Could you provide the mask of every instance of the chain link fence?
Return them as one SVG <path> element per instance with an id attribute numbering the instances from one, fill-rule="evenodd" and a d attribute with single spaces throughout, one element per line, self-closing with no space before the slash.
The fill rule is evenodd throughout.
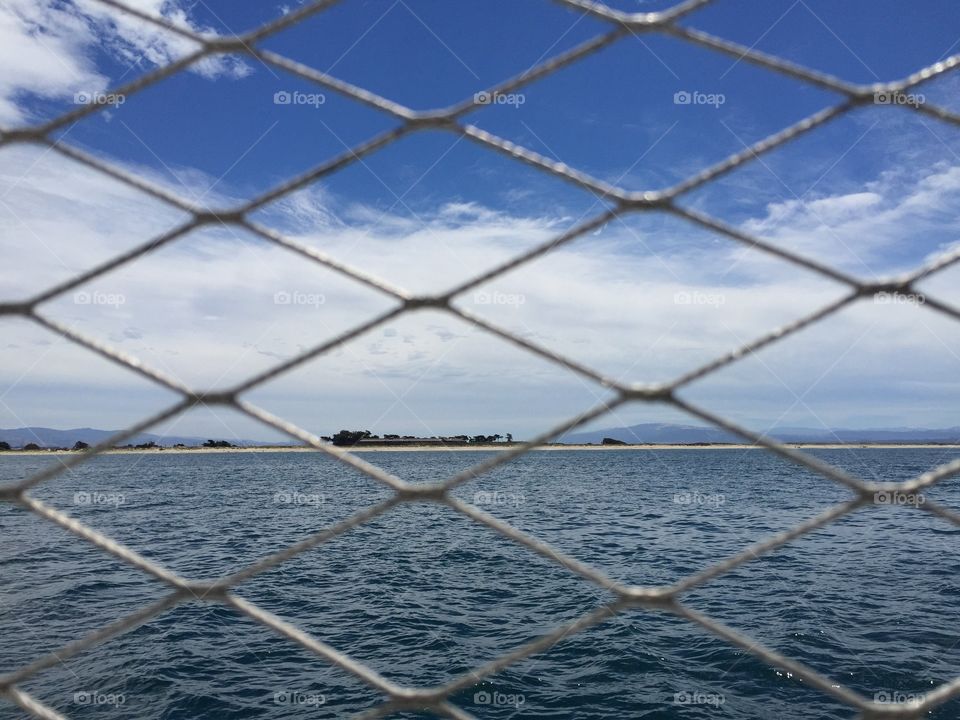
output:
<path id="1" fill-rule="evenodd" d="M 897 492 L 915 501 L 923 490 L 960 472 L 960 461 L 949 462 L 902 483 L 870 483 L 805 453 L 755 433 L 677 396 L 682 387 L 877 293 L 912 293 L 917 283 L 960 261 L 960 249 L 949 252 L 900 277 L 867 284 L 817 259 L 790 252 L 682 204 L 685 195 L 747 163 L 862 106 L 872 104 L 888 112 L 916 112 L 959 126 L 960 114 L 934 105 L 901 102 L 906 92 L 960 66 L 960 54 L 930 65 L 901 80 L 859 86 L 680 23 L 713 0 L 688 0 L 662 12 L 627 13 L 590 0 L 554 0 L 609 24 L 608 30 L 517 75 L 449 107 L 420 112 L 259 46 L 263 40 L 335 5 L 339 0 L 317 0 L 238 37 L 204 36 L 113 0 L 96 1 L 195 44 L 194 51 L 111 92 L 130 96 L 205 59 L 225 53 L 248 56 L 387 114 L 400 123 L 239 206 L 215 210 L 195 205 L 138 176 L 55 138 L 57 131 L 107 106 L 95 100 L 48 122 L 0 132 L 0 145 L 37 144 L 190 214 L 189 220 L 87 271 L 23 301 L 0 304 L 0 316 L 20 316 L 179 394 L 177 402 L 94 446 L 11 486 L 0 488 L 0 498 L 57 525 L 170 587 L 168 595 L 0 678 L 0 694 L 37 718 L 60 719 L 64 716 L 18 686 L 38 673 L 135 627 L 182 603 L 223 603 L 354 676 L 383 694 L 383 702 L 355 717 L 376 719 L 400 710 L 420 710 L 451 718 L 473 717 L 450 701 L 450 696 L 572 635 L 629 609 L 671 613 L 788 672 L 860 713 L 860 717 L 917 717 L 960 695 L 960 676 L 909 702 L 883 703 L 866 698 L 835 680 L 683 604 L 683 595 L 753 559 Z M 668 586 L 624 586 L 591 567 L 452 495 L 451 491 L 571 430 L 628 403 L 657 403 L 670 406 L 758 445 L 850 489 L 856 497 Z M 236 594 L 241 583 L 407 502 L 439 503 L 611 592 L 615 600 L 439 687 L 398 686 L 362 663 Z M 650 212 L 671 214 L 749 248 L 800 266 L 847 287 L 848 292 L 839 300 L 756 339 L 666 384 L 628 385 L 501 328 L 452 304 L 460 295 L 519 266 L 529 263 L 623 215 Z M 614 399 L 584 411 L 526 443 L 514 446 L 441 482 L 414 485 L 244 400 L 245 392 L 401 316 L 426 308 L 445 312 L 614 391 Z M 392 491 L 391 497 L 228 576 L 202 583 L 183 578 L 31 495 L 29 491 L 145 430 L 200 405 L 231 408 L 359 471 Z M 467 123 L 467 115 L 497 96 L 522 88 L 615 43 L 634 42 L 647 33 L 659 33 L 772 70 L 837 95 L 837 102 L 668 189 L 636 191 L 612 185 Z M 608 206 L 593 218 L 441 294 L 416 296 L 249 219 L 253 211 L 348 166 L 410 134 L 425 130 L 446 131 L 592 192 Z M 387 295 L 396 302 L 390 310 L 220 393 L 191 388 L 112 346 L 82 334 L 44 315 L 39 308 L 46 302 L 207 226 L 239 226 L 268 241 Z M 901 512 L 927 512 L 960 526 L 960 514 L 925 497 L 922 502 L 903 502 Z M 927 295 L 922 307 L 960 321 L 960 310 Z"/>

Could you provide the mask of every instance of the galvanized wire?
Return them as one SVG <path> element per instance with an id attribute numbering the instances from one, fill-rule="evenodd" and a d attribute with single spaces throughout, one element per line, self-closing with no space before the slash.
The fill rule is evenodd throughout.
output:
<path id="1" fill-rule="evenodd" d="M 24 508 L 170 587 L 167 596 L 1 677 L 0 694 L 36 718 L 64 717 L 19 687 L 21 683 L 51 667 L 188 602 L 223 603 L 365 682 L 384 695 L 384 702 L 356 716 L 372 718 L 411 708 L 450 718 L 473 717 L 450 701 L 450 696 L 571 635 L 631 609 L 671 613 L 701 627 L 859 711 L 862 717 L 916 717 L 960 694 L 960 676 L 909 703 L 878 703 L 681 603 L 684 594 L 794 540 L 878 501 L 878 493 L 896 491 L 911 497 L 960 472 L 960 461 L 949 462 L 903 483 L 867 482 L 808 454 L 750 430 L 679 397 L 685 385 L 709 375 L 881 291 L 910 293 L 918 283 L 960 261 L 960 250 L 950 251 L 903 277 L 866 283 L 819 260 L 785 250 L 679 202 L 684 195 L 872 101 L 877 92 L 901 94 L 958 67 L 960 54 L 932 64 L 903 79 L 869 85 L 854 84 L 680 23 L 714 0 L 689 0 L 662 12 L 627 13 L 590 0 L 554 0 L 609 24 L 608 30 L 484 91 L 489 94 L 509 93 L 576 63 L 601 49 L 647 33 L 658 33 L 771 70 L 837 95 L 837 102 L 669 188 L 637 190 L 613 185 L 465 122 L 465 117 L 481 105 L 477 95 L 448 107 L 419 111 L 259 46 L 263 40 L 337 4 L 338 0 L 317 0 L 240 36 L 205 36 L 115 0 L 96 2 L 192 42 L 196 47 L 190 54 L 112 90 L 128 97 L 205 59 L 227 53 L 248 56 L 390 116 L 399 124 L 233 208 L 203 208 L 133 173 L 64 142 L 56 132 L 105 106 L 83 105 L 45 123 L 0 131 L 0 145 L 37 144 L 190 215 L 188 220 L 99 265 L 18 302 L 0 303 L 0 315 L 20 316 L 179 395 L 181 400 L 86 450 L 0 491 L 0 499 Z M 672 407 L 751 442 L 847 488 L 852 498 L 668 586 L 628 586 L 453 495 L 451 491 L 567 432 L 629 403 L 657 403 Z M 612 601 L 438 687 L 400 686 L 353 658 L 239 596 L 235 590 L 246 581 L 405 503 L 437 502 L 610 592 Z M 459 308 L 454 301 L 473 288 L 542 257 L 619 217 L 642 212 L 666 212 L 728 239 L 823 276 L 846 290 L 840 298 L 665 384 L 631 386 Z M 386 323 L 425 308 L 443 311 L 612 391 L 612 398 L 443 482 L 424 485 L 407 482 L 242 398 L 264 382 L 325 354 Z M 199 405 L 229 407 L 349 466 L 392 491 L 390 497 L 226 577 L 201 581 L 185 579 L 31 495 L 30 491 L 141 432 Z M 407 135 L 429 129 L 446 131 L 573 184 L 607 205 L 600 213 L 444 293 L 418 296 L 249 219 L 252 212 L 387 147 Z M 174 242 L 207 225 L 241 227 L 276 245 L 394 299 L 393 308 L 223 392 L 191 388 L 109 344 L 80 333 L 42 314 L 40 305 Z M 928 103 L 877 106 L 890 112 L 915 112 L 960 126 L 960 114 Z M 960 514 L 928 500 L 906 504 L 905 512 L 921 510 L 960 526 Z M 924 307 L 958 320 L 960 310 L 927 294 Z"/>

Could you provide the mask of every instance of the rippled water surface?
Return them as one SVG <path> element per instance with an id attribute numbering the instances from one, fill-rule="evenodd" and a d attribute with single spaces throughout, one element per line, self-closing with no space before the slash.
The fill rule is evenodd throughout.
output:
<path id="1" fill-rule="evenodd" d="M 438 504 L 407 504 L 242 584 L 236 592 L 399 684 L 442 684 L 612 600 L 607 591 Z M 686 604 L 870 698 L 916 696 L 960 675 L 960 528 L 911 507 L 867 507 L 687 593 Z M 476 480 L 456 494 L 619 581 L 641 585 L 672 583 L 852 497 L 844 488 L 761 450 L 718 450 L 536 452 Z M 318 454 L 264 453 L 114 455 L 100 457 L 36 489 L 35 495 L 182 576 L 201 581 L 233 572 L 390 496 L 373 481 Z M 23 682 L 24 689 L 71 718 L 340 718 L 376 705 L 382 697 L 359 680 L 223 605 L 196 602 L 179 606 L 120 636 Z M 479 718 L 853 718 L 855 713 L 815 688 L 688 622 L 661 612 L 634 608 L 453 694 L 453 702 Z M 166 586 L 26 511 L 0 505 L 0 673 L 11 670 L 164 596 Z M 860 449 L 814 453 L 864 479 L 900 481 L 960 455 L 946 449 Z M 488 453 L 394 452 L 363 456 L 407 480 L 436 481 L 481 461 Z M 0 456 L 0 482 L 6 484 L 34 473 L 54 457 Z M 960 491 L 949 480 L 926 497 L 960 510 Z M 960 701 L 950 702 L 928 717 L 960 717 Z M 17 708 L 0 703 L 0 719 L 24 716 Z"/>

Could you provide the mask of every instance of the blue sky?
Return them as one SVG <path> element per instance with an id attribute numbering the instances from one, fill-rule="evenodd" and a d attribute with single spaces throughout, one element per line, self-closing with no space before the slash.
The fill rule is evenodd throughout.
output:
<path id="1" fill-rule="evenodd" d="M 526 88 L 521 108 L 487 106 L 470 117 L 484 128 L 612 182 L 633 166 L 621 184 L 639 188 L 664 186 L 828 105 L 838 96 L 741 61 L 661 35 L 645 35 L 619 44 Z M 604 31 L 608 26 L 549 2 L 413 3 L 346 2 L 270 39 L 263 46 L 417 109 L 447 106 Z M 94 115 L 69 132 L 73 140 L 133 162 L 194 168 L 224 179 L 241 195 L 257 192 L 396 123 L 390 117 L 324 90 L 325 104 L 318 108 L 274 106 L 271 97 L 278 90 L 316 92 L 323 89 L 248 59 L 248 76 L 214 82 L 195 73 L 181 73 L 130 99 L 110 122 Z M 687 24 L 858 83 L 900 78 L 957 50 L 958 21 L 949 3 L 922 3 L 914 14 L 893 3 L 754 3 L 747 9 L 720 1 L 690 17 Z M 435 203 L 451 197 L 451 180 L 462 197 L 489 205 L 504 204 L 502 176 L 521 169 L 511 162 L 502 167 L 477 148 L 465 147 L 434 169 L 416 189 L 414 199 Z M 445 132 L 413 136 L 370 162 L 384 183 L 396 189 L 421 175 L 456 139 Z M 880 113 L 867 111 L 806 148 L 813 162 L 787 173 L 786 182 L 798 184 L 830 168 L 843 141 L 853 142 Z M 199 25 L 222 31 L 246 29 L 279 11 L 264 5 L 251 14 L 235 3 L 199 3 L 190 10 Z M 330 184 L 345 197 L 374 200 L 388 192 L 369 173 L 353 169 Z M 877 152 L 849 154 L 834 180 L 875 175 L 886 161 Z M 672 103 L 675 91 L 697 89 L 726 96 L 724 106 L 692 108 Z M 142 70 L 101 51 L 94 56 L 97 67 L 111 78 L 130 80 Z M 950 105 L 956 85 L 939 81 L 923 89 L 932 99 Z M 42 117 L 70 107 L 57 102 L 35 107 Z M 525 178 L 507 179 L 507 187 L 523 187 Z M 497 173 L 492 183 L 478 180 L 486 172 Z"/>
<path id="2" fill-rule="evenodd" d="M 669 217 L 642 214 L 615 221 L 538 263 L 501 277 L 485 290 L 514 302 L 471 302 L 469 310 L 623 380 L 665 381 L 840 296 L 844 288 Z M 840 99 L 837 95 L 761 67 L 658 34 L 644 32 L 518 91 L 515 104 L 482 107 L 467 122 L 611 183 L 634 190 L 666 188 Z M 256 214 L 258 220 L 391 282 L 423 292 L 439 290 L 555 235 L 605 207 L 593 194 L 446 132 L 419 132 Z M 903 272 L 954 246 L 960 190 L 959 129 L 901 108 L 866 106 L 683 197 L 681 203 L 864 279 Z M 122 304 L 79 304 L 68 296 L 43 306 L 50 316 L 111 343 L 192 384 L 236 382 L 386 308 L 385 299 L 239 232 L 204 230 L 91 284 L 87 291 L 124 297 Z M 393 118 L 250 58 L 225 58 L 176 75 L 62 131 L 63 140 L 202 204 L 229 207 L 398 124 Z M 419 434 L 497 431 L 527 437 L 602 399 L 602 390 L 442 315 L 404 319 L 254 392 L 252 400 L 321 434 L 346 426 Z M 847 426 L 956 425 L 960 348 L 956 325 L 926 308 L 866 304 L 688 388 L 688 397 L 760 430 L 774 425 Z M 610 29 L 607 24 L 546 0 L 472 2 L 346 1 L 262 43 L 268 49 L 419 110 L 450 105 Z M 81 271 L 175 224 L 183 215 L 39 148 L 0 148 L 0 242 L 10 262 L 1 272 L 11 300 Z M 960 18 L 951 2 L 718 2 L 687 16 L 684 24 L 858 84 L 895 80 L 960 51 Z M 0 11 L 0 122 L 6 127 L 42 121 L 73 108 L 76 93 L 106 91 L 181 55 L 186 46 L 174 37 L 85 0 L 69 3 L 14 1 Z M 163 405 L 167 395 L 21 321 L 7 319 L 0 426 L 27 425 L 120 427 Z M 140 0 L 137 6 L 202 31 L 240 33 L 297 6 L 204 1 L 193 4 Z M 197 411 L 178 421 L 177 433 L 267 436 L 245 421 Z M 959 80 L 950 73 L 918 89 L 927 101 L 957 111 Z M 621 410 L 600 424 L 684 420 L 675 413 L 640 406 Z M 923 288 L 957 304 L 956 272 L 948 271 Z M 323 302 L 291 308 L 272 301 L 278 291 L 323 297 Z M 276 93 L 314 94 L 313 104 L 276 104 Z M 670 4 L 621 1 L 610 5 L 628 11 L 658 10 Z M 721 98 L 710 104 L 677 104 L 678 92 Z M 677 304 L 677 292 L 697 293 L 703 304 Z"/>

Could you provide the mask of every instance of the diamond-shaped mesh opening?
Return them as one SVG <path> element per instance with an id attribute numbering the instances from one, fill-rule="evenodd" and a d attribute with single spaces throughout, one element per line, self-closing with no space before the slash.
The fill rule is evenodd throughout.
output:
<path id="1" fill-rule="evenodd" d="M 407 136 L 322 181 L 282 197 L 252 215 L 254 220 L 283 232 L 285 236 L 417 294 L 451 290 L 473 279 L 483 269 L 493 269 L 523 253 L 544 244 L 606 206 L 589 192 L 506 157 L 490 156 L 489 151 L 452 134 L 433 130 Z M 457 178 L 455 183 L 443 183 L 440 191 L 431 178 Z"/>
<path id="2" fill-rule="evenodd" d="M 922 295 L 925 301 L 927 295 L 935 298 L 939 301 L 947 304 L 954 308 L 960 307 L 960 285 L 958 281 L 960 277 L 960 268 L 954 265 L 941 272 L 935 274 L 925 279 L 917 285 L 918 295 Z M 946 249 L 958 249 L 953 242 L 946 244 Z"/>
<path id="3" fill-rule="evenodd" d="M 23 428 L 10 440 L 11 447 L 24 448 L 33 443 L 40 449 L 55 447 L 70 449 L 77 441 L 90 439 L 63 432 L 49 437 L 37 435 L 25 418 L 32 417 L 34 427 L 45 428 L 57 423 L 54 415 L 60 402 L 77 408 L 76 415 L 67 414 L 74 427 L 83 427 L 90 416 L 82 408 L 96 407 L 98 422 L 109 428 L 125 427 L 154 412 L 157 407 L 176 401 L 177 395 L 169 389 L 150 382 L 127 366 L 119 367 L 108 359 L 85 350 L 58 333 L 56 326 L 48 328 L 26 323 L 24 318 L 8 316 L 0 318 L 0 334 L 11 338 L 0 350 L 4 373 L 1 384 L 0 427 Z M 71 297 L 63 304 L 68 312 L 83 313 L 90 310 L 112 316 L 122 313 L 122 303 L 98 306 L 77 302 Z M 39 376 L 33 372 L 34 367 L 46 363 L 69 371 Z M 122 332 L 110 335 L 108 341 L 125 350 L 131 338 Z M 33 474 L 13 465 L 10 474 L 21 476 L 3 478 L 13 482 L 23 481 Z M 40 455 L 30 459 L 44 465 L 59 462 L 57 457 Z M 80 299 L 107 299 L 107 294 L 97 290 Z M 41 409 L 30 410 L 31 398 L 41 398 Z"/>
<path id="4" fill-rule="evenodd" d="M 376 703 L 376 692 L 338 668 L 322 663 L 306 651 L 222 605 L 187 604 L 168 611 L 133 630 L 89 651 L 85 656 L 71 658 L 30 679 L 25 685 L 66 716 L 102 715 L 106 717 L 159 716 L 170 713 L 205 719 L 254 711 L 292 717 L 307 712 L 318 717 L 333 717 Z M 198 680 L 184 693 L 183 678 L 192 674 Z M 219 648 L 217 660 L 212 663 L 207 653 L 212 644 Z"/>
<path id="5" fill-rule="evenodd" d="M 867 461 L 868 452 L 858 446 L 864 443 L 885 444 L 894 449 L 919 436 L 932 443 L 956 444 L 960 433 L 950 429 L 954 424 L 953 383 L 935 381 L 935 377 L 950 377 L 960 369 L 960 360 L 950 349 L 960 343 L 960 328 L 949 318 L 923 311 L 921 296 L 892 293 L 859 301 L 782 343 L 771 346 L 690 385 L 681 392 L 693 402 L 712 408 L 724 407 L 726 414 L 756 432 L 776 437 L 785 442 L 816 445 L 847 443 L 852 446 L 833 451 L 829 462 L 857 476 L 877 482 L 904 481 L 953 459 L 955 449 L 928 447 L 916 450 L 912 455 L 878 466 Z M 763 399 L 749 407 L 737 407 L 737 393 L 747 386 L 763 388 Z M 916 364 L 898 363 L 895 357 L 913 347 Z M 858 405 L 863 429 L 858 430 L 849 409 Z M 869 379 L 871 390 L 865 393 L 856 388 L 855 379 Z M 939 351 L 920 356 L 918 348 L 936 347 Z M 895 349 L 888 344 L 891 332 L 899 338 Z M 901 413 L 893 414 L 890 405 L 901 403 Z M 924 421 L 941 431 L 923 430 Z M 912 433 L 903 426 L 919 428 Z"/>
<path id="6" fill-rule="evenodd" d="M 723 219 L 777 247 L 806 258 L 822 258 L 829 252 L 832 267 L 868 282 L 912 271 L 916 266 L 942 253 L 955 239 L 950 215 L 943 210 L 957 204 L 956 170 L 948 162 L 960 148 L 960 138 L 928 117 L 880 104 L 868 104 L 767 154 L 758 162 L 743 165 L 727 175 L 692 192 L 689 200 L 708 213 L 721 212 Z M 743 136 L 741 149 L 751 141 Z M 863 183 L 864 174 L 873 179 Z"/>
<path id="7" fill-rule="evenodd" d="M 17 301 L 35 292 L 38 286 L 64 282 L 138 245 L 147 237 L 160 234 L 189 217 L 186 213 L 149 196 L 126 184 L 40 147 L 25 145 L 8 145 L 0 149 L 0 183 L 0 236 L 4 249 L 2 302 Z M 109 214 L 101 212 L 104 207 L 110 208 Z"/>
<path id="8" fill-rule="evenodd" d="M 721 8 L 708 6 L 694 18 L 697 27 L 763 53 L 767 53 L 853 82 L 872 83 L 906 75 L 931 60 L 931 54 L 948 53 L 960 30 L 960 20 L 946 7 L 927 6 L 924 13 L 899 16 L 896 23 L 885 22 L 884 18 L 896 13 L 898 6 L 895 0 L 855 0 L 840 7 L 829 0 L 805 0 L 797 3 L 764 4 L 746 17 L 733 17 Z M 731 58 L 728 64 L 733 65 L 737 58 Z M 888 52 L 894 45 L 898 52 Z"/>
<path id="9" fill-rule="evenodd" d="M 957 581 L 949 571 L 925 575 L 916 571 L 919 566 L 951 556 L 957 536 L 947 523 L 924 512 L 899 513 L 903 509 L 892 506 L 866 508 L 805 537 L 692 593 L 688 603 L 733 626 L 749 632 L 752 638 L 789 656 L 811 657 L 811 664 L 824 674 L 840 679 L 863 695 L 889 702 L 891 697 L 921 696 L 948 681 L 959 651 L 953 639 L 943 632 L 941 599 L 957 596 Z M 855 610 L 835 601 L 844 595 L 843 585 L 853 577 L 864 603 Z M 932 717 L 949 717 L 957 713 L 955 700 L 932 711 Z M 883 637 L 882 653 L 872 642 Z M 872 463 L 881 464 L 884 457 L 875 455 Z M 839 554 L 834 550 L 840 546 L 850 549 Z M 757 599 L 761 586 L 764 600 Z"/>
<path id="10" fill-rule="evenodd" d="M 337 348 L 251 390 L 250 401 L 292 421 L 325 439 L 342 430 L 365 430 L 383 439 L 387 434 L 441 440 L 465 434 L 469 438 L 496 436 L 493 444 L 484 444 L 485 451 L 498 450 L 497 442 L 512 437 L 527 437 L 544 432 L 550 423 L 559 423 L 588 404 L 601 402 L 611 394 L 589 376 L 530 353 L 489 332 L 446 313 L 425 311 L 387 323 L 341 345 Z M 531 410 L 506 413 L 503 397 L 510 396 Z M 406 466 L 395 474 L 409 481 L 418 480 L 420 473 Z M 540 336 L 530 331 L 524 333 L 524 341 L 538 341 Z M 438 483 L 446 477 L 436 471 L 426 479 Z M 440 409 L 447 407 L 456 409 L 440 421 Z M 314 412 L 319 402 L 326 409 L 321 419 Z M 358 385 L 358 390 L 347 391 L 346 384 Z"/>
<path id="11" fill-rule="evenodd" d="M 926 84 L 924 88 L 924 101 L 929 102 L 955 112 L 960 111 L 960 102 L 957 91 L 960 86 L 956 76 L 946 75 L 937 78 Z M 945 135 L 935 126 L 931 126 L 931 130 L 935 133 L 936 137 L 946 141 L 950 140 L 949 134 Z"/>
<path id="12" fill-rule="evenodd" d="M 636 382 L 666 382 L 761 334 L 771 326 L 782 325 L 844 297 L 845 290 L 832 281 L 798 269 L 776 257 L 754 251 L 676 217 L 658 212 L 615 219 L 597 231 L 579 238 L 539 260 L 493 278 L 457 299 L 457 305 L 517 334 L 533 337 L 552 349 L 586 363 L 624 384 Z M 615 346 L 602 340 L 611 336 L 619 338 Z"/>
<path id="13" fill-rule="evenodd" d="M 256 71 L 242 78 L 229 78 L 214 82 L 192 73 L 179 73 L 126 98 L 121 106 L 109 109 L 109 121 L 102 112 L 81 119 L 70 129 L 69 138 L 75 143 L 90 146 L 130 164 L 155 165 L 158 157 L 164 159 L 158 174 L 170 191 L 202 207 L 222 208 L 265 193 L 288 178 L 309 171 L 318 160 L 337 155 L 375 134 L 392 128 L 396 123 L 388 116 L 288 72 L 256 63 Z M 154 122 L 158 116 L 168 117 L 173 109 L 190 107 L 191 111 L 161 124 Z M 287 140 L 293 135 L 304 139 L 294 147 Z M 228 134 L 221 131 L 226 125 L 232 129 Z"/>
<path id="14" fill-rule="evenodd" d="M 677 184 L 765 137 L 837 101 L 837 94 L 750 64 L 739 64 L 729 73 L 732 59 L 674 38 L 645 33 L 633 42 L 620 42 L 513 93 L 506 94 L 500 104 L 491 102 L 469 116 L 470 121 L 483 129 L 556 160 L 592 174 L 613 185 L 633 189 L 663 187 Z M 628 73 L 631 78 L 628 88 L 596 80 Z"/>
<path id="15" fill-rule="evenodd" d="M 158 234 L 142 236 L 141 244 L 55 286 L 46 278 L 0 307 L 0 311 L 61 333 L 68 341 L 125 366 L 181 397 L 89 449 L 3 486 L 2 497 L 168 586 L 169 595 L 2 677 L 0 687 L 6 698 L 38 718 L 63 716 L 25 689 L 43 670 L 113 638 L 187 601 L 211 602 L 214 612 L 237 612 L 338 667 L 376 691 L 385 702 L 366 717 L 387 716 L 397 711 L 427 711 L 447 717 L 470 717 L 462 695 L 479 683 L 557 644 L 623 612 L 642 617 L 665 612 L 678 629 L 698 627 L 752 657 L 748 661 L 766 663 L 852 711 L 906 717 L 936 709 L 960 693 L 960 681 L 945 673 L 941 683 L 917 699 L 870 697 L 759 642 L 685 603 L 685 595 L 773 550 L 870 504 L 890 505 L 890 494 L 901 500 L 891 511 L 926 513 L 959 525 L 959 516 L 921 493 L 960 470 L 960 463 L 950 461 L 898 485 L 868 481 L 822 458 L 784 445 L 681 397 L 675 390 L 835 313 L 858 296 L 915 292 L 915 283 L 951 266 L 960 255 L 946 248 L 904 274 L 868 285 L 835 268 L 826 254 L 809 257 L 775 246 L 749 230 L 735 228 L 691 205 L 685 195 L 855 109 L 871 103 L 876 111 L 918 114 L 940 132 L 960 123 L 957 113 L 930 102 L 901 101 L 960 64 L 960 56 L 923 58 L 930 66 L 911 65 L 912 75 L 891 69 L 878 85 L 858 85 L 842 78 L 864 79 L 863 73 L 843 72 L 834 77 L 743 43 L 696 29 L 697 11 L 715 3 L 693 0 L 649 12 L 625 10 L 586 0 L 558 0 L 564 6 L 589 15 L 601 33 L 537 62 L 528 71 L 493 86 L 479 80 L 460 102 L 423 116 L 406 96 L 386 97 L 318 69 L 264 49 L 265 40 L 337 4 L 328 0 L 302 5 L 238 37 L 211 35 L 208 24 L 195 31 L 112 0 L 100 0 L 100 11 L 122 23 L 180 41 L 165 45 L 159 68 L 112 89 L 116 94 L 129 97 L 178 74 L 208 66 L 224 51 L 236 52 L 247 62 L 261 62 L 366 105 L 394 122 L 392 128 L 344 149 L 249 200 L 207 213 L 193 198 L 169 189 L 138 171 L 86 153 L 73 143 L 68 128 L 78 121 L 110 109 L 99 102 L 83 103 L 51 120 L 1 132 L 0 147 L 7 150 L 33 142 L 189 214 L 186 222 Z M 656 209 L 676 214 L 748 247 L 758 248 L 845 285 L 850 295 L 753 340 L 677 379 L 657 385 L 625 385 L 527 338 L 487 323 L 486 328 L 530 352 L 605 385 L 614 394 L 537 437 L 447 479 L 417 486 L 363 458 L 324 443 L 320 438 L 248 401 L 246 392 L 293 367 L 333 351 L 368 330 L 428 306 L 478 324 L 446 295 L 415 295 L 368 274 L 348 261 L 339 261 L 256 224 L 250 216 L 257 208 L 354 164 L 408 134 L 437 128 L 587 190 L 607 203 L 572 229 L 520 254 L 458 288 L 457 296 L 603 226 L 616 216 Z M 854 496 L 672 584 L 626 586 L 572 555 L 564 554 L 451 491 L 531 450 L 535 445 L 634 403 L 654 403 L 672 407 L 764 447 L 852 491 Z M 436 688 L 400 685 L 354 658 L 243 598 L 243 582 L 407 502 L 440 503 L 613 594 L 613 601 L 567 622 Z M 218 582 L 192 582 L 41 500 L 30 491 L 141 432 L 174 418 L 197 403 L 231 408 L 366 475 L 389 491 L 388 499 L 356 513 Z M 394 308 L 365 320 L 325 344 L 297 352 L 258 374 L 217 393 L 189 385 L 127 353 L 115 344 L 53 322 L 44 303 L 94 280 L 107 280 L 113 270 L 205 225 L 238 226 L 396 299 Z M 519 145 L 469 122 L 473 111 L 617 43 L 642 43 L 644 34 L 694 45 L 835 94 L 836 102 L 788 126 L 669 187 L 593 177 L 588 170 L 557 163 L 549 153 Z M 919 310 L 958 320 L 958 310 L 929 296 Z"/>
<path id="16" fill-rule="evenodd" d="M 52 320 L 81 333 L 107 341 L 185 384 L 210 390 L 232 386 L 316 345 L 345 333 L 371 315 L 384 312 L 396 305 L 392 300 L 346 276 L 316 264 L 303 262 L 299 256 L 242 228 L 200 228 L 176 241 L 44 304 L 44 310 Z M 170 323 L 173 317 L 189 317 L 188 323 Z"/>
<path id="17" fill-rule="evenodd" d="M 402 2 L 354 6 L 337 4 L 327 12 L 303 21 L 264 41 L 262 46 L 306 65 L 416 109 L 449 105 L 486 86 L 532 67 L 550 54 L 558 53 L 595 34 L 602 26 L 590 22 L 571 28 L 571 16 L 548 3 L 519 4 L 504 0 L 490 0 L 488 4 L 462 7 L 418 2 Z M 495 37 L 476 29 L 493 14 L 500 19 Z M 390 58 L 389 65 L 374 60 L 376 52 Z M 510 48 L 510 52 L 496 52 L 500 48 Z"/>
<path id="18" fill-rule="evenodd" d="M 226 482 L 216 488 L 188 474 L 177 473 L 195 460 L 192 453 L 185 453 L 167 443 L 167 449 L 141 453 L 119 448 L 70 470 L 66 476 L 37 488 L 35 496 L 157 562 L 189 577 L 211 579 L 232 573 L 349 518 L 353 514 L 388 497 L 386 491 L 363 474 L 319 453 L 302 458 L 302 447 L 276 448 L 274 452 L 220 452 L 212 449 L 206 460 L 219 468 L 219 477 Z M 207 441 L 227 442 L 241 449 L 249 443 L 265 443 L 263 426 L 245 422 L 235 411 L 195 409 L 181 415 L 179 420 L 206 428 L 208 436 L 181 439 L 195 446 Z M 97 574 L 97 556 L 79 564 L 89 575 Z M 166 437 L 176 438 L 177 420 L 167 424 Z M 252 438 L 235 435 L 246 431 L 257 434 Z"/>
<path id="19" fill-rule="evenodd" d="M 620 583 L 642 585 L 666 585 L 718 563 L 742 549 L 813 517 L 833 504 L 851 500 L 851 492 L 828 484 L 816 473 L 795 468 L 789 462 L 758 449 L 749 447 L 713 449 L 690 447 L 673 450 L 650 447 L 619 459 L 608 456 L 616 450 L 590 449 L 579 451 L 571 458 L 568 452 L 538 451 L 485 475 L 463 488 L 462 496 L 529 535 L 545 541 L 555 548 L 607 573 Z M 587 507 L 590 514 L 608 518 L 601 529 L 563 521 Z M 791 493 L 777 492 L 777 484 L 789 477 Z M 564 482 L 573 472 L 585 482 Z"/>
<path id="20" fill-rule="evenodd" d="M 516 647 L 610 600 L 610 595 L 598 597 L 594 585 L 522 550 L 519 546 L 443 507 L 421 505 L 400 507 L 329 543 L 249 582 L 244 596 L 280 615 L 400 684 L 440 685 L 468 672 L 473 666 L 493 661 Z M 532 572 L 545 581 L 540 587 L 531 588 L 527 580 Z M 299 596 L 296 609 L 285 602 L 292 592 Z M 376 592 L 369 592 L 369 579 L 376 578 Z M 357 624 L 368 628 L 370 633 L 356 633 Z M 332 606 L 339 608 L 331 614 L 323 610 Z"/>

